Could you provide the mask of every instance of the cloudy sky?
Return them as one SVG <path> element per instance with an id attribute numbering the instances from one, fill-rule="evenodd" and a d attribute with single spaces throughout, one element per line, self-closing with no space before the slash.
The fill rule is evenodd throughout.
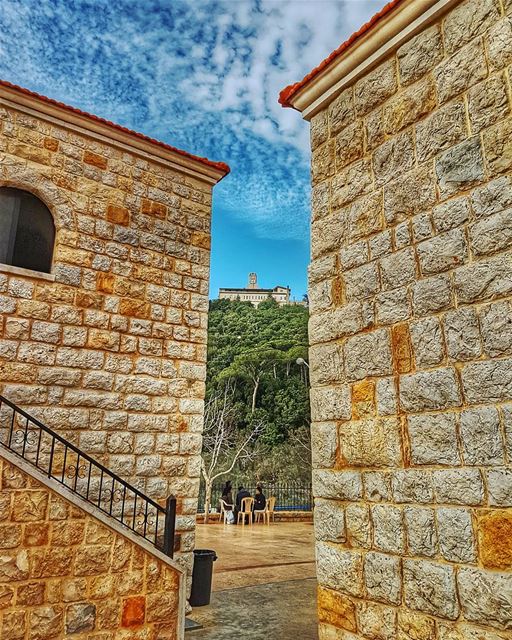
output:
<path id="1" fill-rule="evenodd" d="M 281 108 L 277 101 L 278 92 L 286 85 L 300 79 L 385 4 L 381 0 L 0 0 L 0 77 L 147 134 L 194 153 L 229 163 L 233 173 L 214 189 L 212 276 L 211 296 L 215 297 L 219 286 L 243 286 L 248 271 L 258 271 L 261 286 L 290 285 L 298 299 L 305 292 L 308 257 L 309 177 L 308 126 L 295 111 Z"/>

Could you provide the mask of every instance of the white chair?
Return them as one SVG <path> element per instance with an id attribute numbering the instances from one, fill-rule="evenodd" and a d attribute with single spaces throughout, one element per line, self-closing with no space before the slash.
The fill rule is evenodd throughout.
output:
<path id="1" fill-rule="evenodd" d="M 228 512 L 233 510 L 234 505 L 230 504 L 229 504 L 221 498 L 219 499 L 220 507 L 219 518 L 219 522 L 220 522 L 222 518 L 224 520 L 224 524 L 227 524 L 227 517 Z"/>

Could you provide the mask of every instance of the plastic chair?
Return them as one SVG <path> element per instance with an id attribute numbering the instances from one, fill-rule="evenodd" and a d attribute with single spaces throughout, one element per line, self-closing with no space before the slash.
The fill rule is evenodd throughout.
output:
<path id="1" fill-rule="evenodd" d="M 223 517 L 224 523 L 225 524 L 227 524 L 227 515 L 228 511 L 232 511 L 232 510 L 234 506 L 235 505 L 229 504 L 221 498 L 219 500 L 220 506 L 219 519 L 219 523 Z M 230 509 L 227 508 L 230 507 Z"/>
<path id="2" fill-rule="evenodd" d="M 252 527 L 252 511 L 254 503 L 254 498 L 250 497 L 242 498 L 241 505 L 241 509 L 238 513 L 237 520 L 237 525 L 240 521 L 241 516 L 242 518 L 242 525 L 245 526 L 246 515 L 248 517 L 249 523 Z"/>
<path id="3" fill-rule="evenodd" d="M 255 510 L 253 511 L 255 518 L 255 523 L 258 523 L 260 520 L 260 516 L 262 516 L 262 522 L 265 522 L 266 506 L 265 509 Z"/>
<path id="4" fill-rule="evenodd" d="M 270 526 L 270 519 L 275 522 L 275 510 L 276 498 L 272 496 L 267 499 L 266 508 L 264 512 L 264 521 Z"/>

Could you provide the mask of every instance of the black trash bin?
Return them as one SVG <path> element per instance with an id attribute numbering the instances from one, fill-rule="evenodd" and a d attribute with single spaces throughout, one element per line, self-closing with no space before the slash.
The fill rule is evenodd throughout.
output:
<path id="1" fill-rule="evenodd" d="M 212 581 L 213 569 L 213 563 L 217 558 L 215 551 L 204 549 L 196 549 L 194 552 L 194 562 L 192 580 L 192 584 L 190 600 L 191 607 L 207 606 L 210 602 Z"/>

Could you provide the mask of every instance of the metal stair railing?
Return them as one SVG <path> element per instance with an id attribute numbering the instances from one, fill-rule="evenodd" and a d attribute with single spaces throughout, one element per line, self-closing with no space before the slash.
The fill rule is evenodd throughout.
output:
<path id="1" fill-rule="evenodd" d="M 176 514 L 176 498 L 169 495 L 164 508 L 139 490 L 32 416 L 4 397 L 0 395 L 0 445 L 12 452 L 66 488 L 149 542 L 169 557 L 173 558 Z"/>

